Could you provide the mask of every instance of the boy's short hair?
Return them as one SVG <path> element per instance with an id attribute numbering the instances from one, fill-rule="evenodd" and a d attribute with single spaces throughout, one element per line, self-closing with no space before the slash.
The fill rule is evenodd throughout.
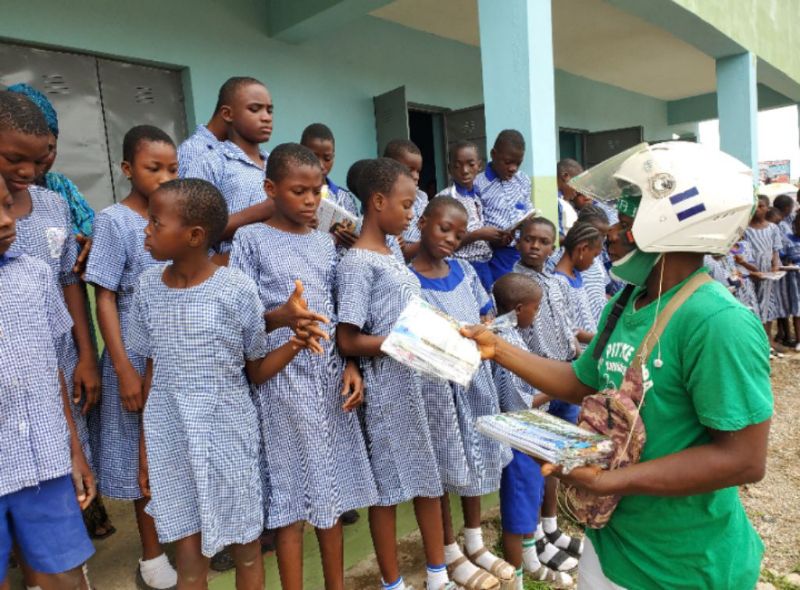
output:
<path id="1" fill-rule="evenodd" d="M 527 219 L 521 224 L 519 230 L 521 236 L 529 227 L 537 225 L 543 225 L 549 228 L 552 231 L 554 242 L 557 237 L 557 232 L 556 227 L 554 223 L 548 219 L 544 217 L 532 217 Z"/>
<path id="2" fill-rule="evenodd" d="M 217 103 L 215 107 L 214 114 L 218 113 L 224 105 L 230 105 L 237 92 L 243 87 L 255 84 L 265 86 L 261 81 L 253 77 L 245 76 L 229 77 L 222 85 L 219 90 Z"/>
<path id="3" fill-rule="evenodd" d="M 384 150 L 383 157 L 396 160 L 406 153 L 408 153 L 421 156 L 421 152 L 418 146 L 413 142 L 411 140 L 398 138 L 388 142 Z"/>
<path id="4" fill-rule="evenodd" d="M 787 194 L 777 195 L 772 205 L 782 211 L 788 209 L 790 210 L 794 207 L 795 199 Z"/>
<path id="5" fill-rule="evenodd" d="M 151 125 L 138 125 L 130 129 L 125 135 L 123 139 L 123 160 L 131 164 L 134 160 L 136 152 L 142 142 L 158 142 L 167 144 L 175 147 L 175 143 L 169 135 L 159 128 Z"/>
<path id="6" fill-rule="evenodd" d="M 50 131 L 45 116 L 40 108 L 26 96 L 20 93 L 5 91 L 0 91 L 0 131 L 17 131 L 24 134 L 40 137 L 49 135 Z"/>
<path id="7" fill-rule="evenodd" d="M 521 304 L 526 304 L 531 302 L 540 300 L 543 293 L 541 288 L 535 280 L 528 276 L 521 273 L 512 272 L 504 275 L 495 282 L 493 286 L 492 292 L 500 314 L 509 312 Z"/>
<path id="8" fill-rule="evenodd" d="M 560 177 L 566 174 L 570 176 L 575 176 L 579 174 L 583 171 L 583 167 L 577 160 L 570 158 L 565 158 L 557 161 L 557 176 Z"/>
<path id="9" fill-rule="evenodd" d="M 365 207 L 372 196 L 377 193 L 388 194 L 400 176 L 406 176 L 411 179 L 411 174 L 407 167 L 393 159 L 384 157 L 385 158 L 378 158 L 368 161 L 358 178 L 356 195 Z"/>
<path id="10" fill-rule="evenodd" d="M 346 185 L 348 190 L 360 200 L 358 183 L 361 175 L 366 166 L 367 166 L 372 159 L 362 159 L 353 163 L 348 170 L 346 177 Z"/>
<path id="11" fill-rule="evenodd" d="M 449 153 L 449 162 L 454 163 L 459 152 L 464 149 L 474 149 L 480 159 L 480 151 L 476 143 L 467 140 L 463 140 L 456 143 L 451 149 Z"/>
<path id="12" fill-rule="evenodd" d="M 567 253 L 572 253 L 579 244 L 586 242 L 590 244 L 594 244 L 602 242 L 603 236 L 599 229 L 592 224 L 585 221 L 577 221 L 570 229 L 567 233 L 563 241 L 562 245 Z"/>
<path id="13" fill-rule="evenodd" d="M 294 166 L 310 166 L 321 170 L 319 160 L 315 154 L 307 147 L 297 143 L 289 143 L 280 144 L 272 150 L 268 158 L 266 168 L 266 178 L 276 183 L 282 181 L 289 173 L 290 169 Z"/>
<path id="14" fill-rule="evenodd" d="M 440 210 L 449 207 L 457 209 L 468 217 L 468 213 L 466 207 L 458 200 L 448 195 L 442 195 L 434 198 L 429 201 L 423 213 L 423 216 L 428 217 L 432 216 Z"/>
<path id="15" fill-rule="evenodd" d="M 221 239 L 228 221 L 228 210 L 226 202 L 220 191 L 211 183 L 202 179 L 192 178 L 170 180 L 161 185 L 158 190 L 170 193 L 175 197 L 178 212 L 184 224 L 188 226 L 202 226 L 207 232 L 209 246 L 218 243 Z"/>
<path id="16" fill-rule="evenodd" d="M 305 146 L 311 140 L 329 141 L 335 144 L 334 136 L 330 128 L 326 125 L 322 123 L 312 123 L 305 128 L 302 133 L 300 143 Z"/>
<path id="17" fill-rule="evenodd" d="M 783 214 L 779 208 L 773 206 L 769 208 L 765 216 L 765 219 L 771 222 L 780 222 L 783 218 Z"/>
<path id="18" fill-rule="evenodd" d="M 500 132 L 495 140 L 493 148 L 497 150 L 508 148 L 524 152 L 526 148 L 524 136 L 520 132 L 514 129 L 505 129 Z"/>
<path id="19" fill-rule="evenodd" d="M 591 204 L 585 206 L 578 212 L 577 221 L 582 221 L 590 223 L 594 223 L 599 222 L 606 225 L 610 224 L 607 212 L 597 205 Z"/>

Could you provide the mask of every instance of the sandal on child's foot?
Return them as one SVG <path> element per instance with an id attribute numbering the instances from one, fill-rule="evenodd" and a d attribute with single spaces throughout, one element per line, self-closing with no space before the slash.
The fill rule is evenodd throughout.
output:
<path id="1" fill-rule="evenodd" d="M 467 590 L 500 590 L 500 581 L 492 575 L 479 567 L 474 566 L 466 556 L 460 556 L 451 563 L 447 565 L 447 572 L 452 581 Z M 467 568 L 463 567 L 465 563 L 470 565 Z"/>
<path id="2" fill-rule="evenodd" d="M 556 528 L 553 532 L 545 534 L 550 543 L 563 550 L 575 558 L 581 558 L 584 543 L 582 538 L 573 537 Z"/>
<path id="3" fill-rule="evenodd" d="M 536 540 L 535 545 L 537 554 L 540 562 L 549 568 L 557 572 L 563 572 L 572 570 L 576 568 L 578 564 L 578 560 L 561 549 L 555 546 L 546 539 L 548 538 L 544 536 L 540 539 Z"/>
<path id="4" fill-rule="evenodd" d="M 465 590 L 459 586 L 459 585 L 452 581 L 448 581 L 447 583 L 443 584 L 437 589 L 432 589 L 428 588 L 427 583 L 425 586 L 426 590 Z M 405 588 L 408 590 L 408 586 Z"/>
<path id="5" fill-rule="evenodd" d="M 500 583 L 505 583 L 514 580 L 516 576 L 516 571 L 514 567 L 504 560 L 494 555 L 484 546 L 473 553 L 466 555 L 474 564 L 489 572 L 493 576 L 498 579 Z"/>

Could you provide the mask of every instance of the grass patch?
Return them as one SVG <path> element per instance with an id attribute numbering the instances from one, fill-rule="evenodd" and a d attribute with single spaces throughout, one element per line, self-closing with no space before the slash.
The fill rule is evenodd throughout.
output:
<path id="1" fill-rule="evenodd" d="M 761 579 L 772 584 L 778 590 L 800 590 L 800 587 L 788 581 L 785 577 L 779 576 L 768 570 L 762 570 Z M 798 570 L 796 566 L 795 571 Z M 797 567 L 800 567 L 799 563 Z"/>

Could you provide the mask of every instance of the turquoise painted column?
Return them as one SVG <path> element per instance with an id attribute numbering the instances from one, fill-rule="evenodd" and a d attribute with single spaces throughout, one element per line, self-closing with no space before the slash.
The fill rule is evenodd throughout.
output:
<path id="1" fill-rule="evenodd" d="M 483 89 L 488 147 L 492 144 L 498 132 L 506 128 L 518 129 L 526 139 L 527 151 L 522 168 L 531 177 L 533 184 L 532 201 L 553 221 L 557 221 L 557 189 L 556 180 L 557 136 L 555 116 L 554 73 L 552 35 L 551 0 L 478 0 Z"/>
<path id="2" fill-rule="evenodd" d="M 756 56 L 749 52 L 722 58 L 716 60 L 717 94 L 717 102 L 719 122 L 720 148 L 753 168 L 755 182 L 758 178 L 758 143 L 757 126 L 758 104 L 756 68 Z"/>

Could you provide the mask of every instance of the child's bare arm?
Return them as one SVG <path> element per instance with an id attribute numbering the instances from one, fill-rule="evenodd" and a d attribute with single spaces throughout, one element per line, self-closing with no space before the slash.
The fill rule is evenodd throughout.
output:
<path id="1" fill-rule="evenodd" d="M 86 397 L 81 413 L 85 414 L 98 402 L 100 391 L 100 379 L 96 355 L 91 339 L 85 294 L 79 282 L 62 287 L 67 309 L 73 321 L 73 334 L 78 351 L 79 359 L 74 372 L 74 398 L 79 399 L 85 391 Z"/>
<path id="2" fill-rule="evenodd" d="M 72 467 L 72 477 L 76 492 L 77 499 L 81 509 L 86 509 L 96 496 L 96 489 L 94 477 L 83 452 L 72 415 L 66 382 L 64 378 L 63 372 L 59 371 L 59 385 L 61 392 L 63 408 L 70 436 L 70 440 Z"/>
<path id="3" fill-rule="evenodd" d="M 140 420 L 139 455 L 139 465 L 138 482 L 142 493 L 145 498 L 151 498 L 151 493 L 149 483 L 149 466 L 147 461 L 146 448 L 144 429 L 144 417 L 142 416 Z M 152 359 L 148 359 L 143 380 L 143 398 L 146 402 L 151 387 L 153 374 L 153 363 Z"/>
<path id="4" fill-rule="evenodd" d="M 229 216 L 228 222 L 224 231 L 222 238 L 226 240 L 232 239 L 236 231 L 241 227 L 251 224 L 265 221 L 271 217 L 274 212 L 275 208 L 274 202 L 267 197 L 265 200 L 242 210 Z"/>
<path id="5" fill-rule="evenodd" d="M 386 337 L 380 336 L 374 336 L 365 334 L 355 325 L 344 323 L 340 323 L 337 327 L 337 345 L 341 354 L 346 357 L 367 357 L 384 356 L 380 348 Z"/>
<path id="6" fill-rule="evenodd" d="M 550 397 L 542 393 L 537 393 L 534 397 L 532 404 L 532 408 L 538 408 L 552 400 Z"/>
<path id="7" fill-rule="evenodd" d="M 286 367 L 296 356 L 304 346 L 300 341 L 293 339 L 280 347 L 271 351 L 263 358 L 246 362 L 246 372 L 250 381 L 256 385 L 260 385 L 276 375 Z"/>

